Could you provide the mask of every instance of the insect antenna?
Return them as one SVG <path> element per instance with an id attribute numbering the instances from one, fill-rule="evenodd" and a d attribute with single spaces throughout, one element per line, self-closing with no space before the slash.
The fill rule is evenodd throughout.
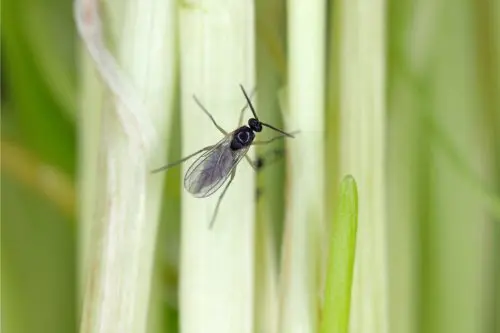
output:
<path id="1" fill-rule="evenodd" d="M 251 101 L 244 88 L 240 83 L 240 87 L 244 95 L 251 110 L 253 114 L 255 119 L 259 120 L 257 116 L 256 112 Z"/>
<path id="2" fill-rule="evenodd" d="M 269 124 L 261 122 L 258 118 L 255 110 L 252 103 L 245 90 L 243 86 L 240 83 L 240 87 L 243 93 L 252 112 L 254 116 L 254 118 L 258 120 L 261 124 L 263 126 L 267 127 L 276 131 L 282 134 L 291 138 L 294 138 L 294 136 L 279 129 Z"/>

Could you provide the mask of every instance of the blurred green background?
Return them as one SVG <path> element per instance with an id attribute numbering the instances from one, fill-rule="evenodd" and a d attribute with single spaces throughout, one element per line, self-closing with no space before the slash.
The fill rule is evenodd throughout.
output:
<path id="1" fill-rule="evenodd" d="M 390 332 L 500 332 L 500 4 L 496 1 L 481 0 L 401 1 L 392 0 L 387 2 L 386 67 L 387 133 L 388 236 Z M 77 104 L 80 48 L 72 18 L 72 2 L 65 0 L 5 0 L 3 4 L 1 42 L 2 89 L 1 178 L 1 250 L 2 332 L 76 332 L 78 327 L 77 268 L 77 172 L 78 158 L 77 132 L 79 117 Z M 261 97 L 259 107 L 278 108 L 274 94 L 286 80 L 286 45 L 285 2 L 257 0 L 256 4 L 257 78 Z M 170 217 L 163 216 L 159 236 L 157 289 L 164 304 L 165 332 L 177 331 L 177 286 L 181 174 L 175 168 L 166 178 L 165 203 Z M 277 187 L 268 186 L 268 201 L 260 201 L 259 212 L 274 206 L 282 207 L 283 163 L 277 161 L 259 176 L 260 186 L 270 178 Z M 328 130 L 338 127 L 335 106 L 326 104 L 327 135 L 328 163 L 336 166 L 342 157 L 337 154 L 338 134 Z M 173 130 L 169 155 L 172 160 L 180 156 L 180 132 Z M 258 221 L 282 221 L 283 211 L 276 209 Z M 332 70 L 325 87 L 343 86 Z M 329 68 L 337 66 L 338 54 L 330 51 L 327 58 Z M 327 179 L 333 191 L 340 178 L 335 173 Z M 327 40 L 331 40 L 335 25 L 330 17 Z M 281 225 L 275 222 L 273 229 L 279 244 Z M 172 129 L 178 129 L 179 115 L 177 110 Z M 328 90 L 327 96 L 338 96 L 338 91 Z"/>

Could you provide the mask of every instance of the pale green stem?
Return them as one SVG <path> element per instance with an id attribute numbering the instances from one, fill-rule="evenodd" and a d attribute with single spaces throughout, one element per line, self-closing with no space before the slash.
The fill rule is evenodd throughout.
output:
<path id="1" fill-rule="evenodd" d="M 384 333 L 388 331 L 388 303 L 386 214 L 385 147 L 386 130 L 385 91 L 385 1 L 354 0 L 342 2 L 340 6 L 342 22 L 340 26 L 340 90 L 341 166 L 341 174 L 351 174 L 357 179 L 359 194 L 359 219 L 350 326 L 350 333 Z"/>
<path id="2" fill-rule="evenodd" d="M 277 286 L 278 268 L 276 257 L 276 248 L 273 239 L 272 226 L 258 223 L 256 230 L 256 246 L 255 261 L 256 265 L 255 284 L 255 312 L 254 316 L 255 320 L 256 332 L 276 333 L 278 326 L 278 309 Z M 264 222 L 273 222 L 268 217 Z"/>
<path id="3" fill-rule="evenodd" d="M 78 225 L 79 247 L 78 255 L 79 273 L 79 297 L 83 296 L 85 284 L 84 280 L 85 274 L 88 270 L 91 264 L 91 258 L 95 256 L 93 244 L 98 220 L 95 217 L 97 213 L 98 200 L 101 196 L 96 199 L 96 194 L 104 190 L 103 186 L 98 181 L 98 163 L 100 154 L 101 118 L 101 112 L 103 101 L 103 87 L 96 74 L 91 59 L 83 52 L 80 64 L 81 85 L 79 110 L 88 110 L 81 118 L 79 125 L 79 170 L 78 184 L 79 198 L 78 215 L 79 221 Z"/>
<path id="4" fill-rule="evenodd" d="M 487 306 L 492 284 L 490 279 L 489 264 L 494 262 L 494 230 L 484 205 L 491 199 L 479 191 L 470 190 L 481 187 L 480 179 L 485 179 L 486 184 L 492 183 L 488 175 L 488 152 L 490 143 L 485 140 L 481 111 L 485 106 L 480 99 L 477 68 L 478 42 L 473 32 L 477 31 L 472 2 L 438 2 L 424 1 L 414 8 L 418 13 L 408 30 L 415 32 L 410 36 L 406 51 L 407 57 L 405 70 L 413 86 L 413 108 L 423 115 L 419 130 L 427 136 L 422 142 L 427 145 L 426 162 L 421 168 L 427 168 L 427 177 L 418 180 L 425 185 L 420 205 L 427 209 L 426 215 L 419 222 L 421 249 L 420 279 L 421 287 L 418 294 L 419 330 L 429 332 L 489 332 Z M 460 172 L 463 167 L 460 161 L 462 157 L 467 160 L 467 176 Z M 414 45 L 419 46 L 418 53 L 414 55 Z M 480 175 L 477 179 L 472 175 Z"/>
<path id="5" fill-rule="evenodd" d="M 235 179 L 225 194 L 212 230 L 209 226 L 215 206 L 223 188 L 207 198 L 195 198 L 183 189 L 180 289 L 180 325 L 184 333 L 238 332 L 247 333 L 253 332 L 253 317 L 254 205 L 255 172 L 243 159 L 237 167 Z M 182 155 L 186 156 L 206 146 L 215 144 L 224 137 L 191 97 L 195 94 L 200 101 L 226 131 L 230 132 L 237 128 L 241 108 L 246 102 L 239 87 L 240 83 L 250 92 L 254 87 L 254 10 L 252 2 L 213 0 L 186 4 L 181 10 L 180 22 L 181 56 Z M 197 159 L 193 158 L 183 165 L 183 173 Z"/>
<path id="6" fill-rule="evenodd" d="M 284 118 L 288 130 L 301 130 L 296 138 L 288 140 L 287 152 L 289 165 L 288 190 L 282 258 L 280 308 L 280 332 L 292 333 L 297 332 L 303 333 L 317 332 L 318 298 L 320 291 L 320 265 L 322 261 L 322 241 L 324 200 L 324 91 L 325 17 L 326 3 L 321 1 L 288 0 L 288 46 L 289 66 L 288 70 L 289 88 L 285 109 L 289 108 L 289 119 Z"/>
<path id="7" fill-rule="evenodd" d="M 151 175 L 149 171 L 154 166 L 165 163 L 165 149 L 159 145 L 164 143 L 168 133 L 175 80 L 175 2 L 154 0 L 119 2 L 110 5 L 109 11 L 123 13 L 121 34 L 117 38 L 118 53 L 121 60 L 120 67 L 102 43 L 102 39 L 96 1 L 76 1 L 78 28 L 100 76 L 114 95 L 110 96 L 108 88 L 103 103 L 98 95 L 88 101 L 84 100 L 81 112 L 84 119 L 82 135 L 82 158 L 81 182 L 96 182 L 82 185 L 82 194 L 85 211 L 81 213 L 83 232 L 82 252 L 83 304 L 80 331 L 96 333 L 146 332 L 159 208 L 161 203 L 162 175 Z M 92 129 L 92 124 L 99 125 L 97 113 L 93 108 L 102 109 L 102 125 Z M 83 82 L 85 86 L 95 84 L 95 79 L 90 76 Z M 101 145 L 99 149 L 92 137 L 98 137 Z M 162 148 L 153 152 L 153 145 Z"/>
<path id="8" fill-rule="evenodd" d="M 355 258 L 358 211 L 358 197 L 356 183 L 354 179 L 350 176 L 346 176 L 342 182 L 340 191 L 339 202 L 336 217 L 332 222 L 328 254 L 326 283 L 323 310 L 321 316 L 322 320 L 320 328 L 320 333 L 349 333 L 349 327 L 351 296 L 353 273 Z"/>

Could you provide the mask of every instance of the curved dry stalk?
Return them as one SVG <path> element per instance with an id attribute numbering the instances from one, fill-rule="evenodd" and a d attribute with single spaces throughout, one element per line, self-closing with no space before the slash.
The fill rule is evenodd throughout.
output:
<path id="1" fill-rule="evenodd" d="M 113 56 L 108 50 L 103 42 L 102 29 L 102 23 L 98 11 L 98 0 L 75 0 L 74 5 L 74 13 L 77 29 L 87 49 L 93 60 L 97 70 L 107 86 L 113 93 L 117 99 L 117 103 L 123 104 L 124 108 L 115 108 L 126 134 L 130 137 L 139 137 L 146 156 L 152 148 L 156 138 L 155 131 L 147 111 L 146 105 L 144 104 L 130 80 L 123 72 Z"/>

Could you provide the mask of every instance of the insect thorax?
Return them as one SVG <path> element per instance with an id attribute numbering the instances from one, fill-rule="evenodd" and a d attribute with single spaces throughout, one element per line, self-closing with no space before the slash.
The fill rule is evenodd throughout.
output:
<path id="1" fill-rule="evenodd" d="M 247 126 L 243 126 L 239 128 L 233 133 L 233 135 L 231 143 L 230 148 L 234 151 L 241 149 L 250 145 L 253 141 L 255 137 L 255 134 L 252 129 Z"/>

